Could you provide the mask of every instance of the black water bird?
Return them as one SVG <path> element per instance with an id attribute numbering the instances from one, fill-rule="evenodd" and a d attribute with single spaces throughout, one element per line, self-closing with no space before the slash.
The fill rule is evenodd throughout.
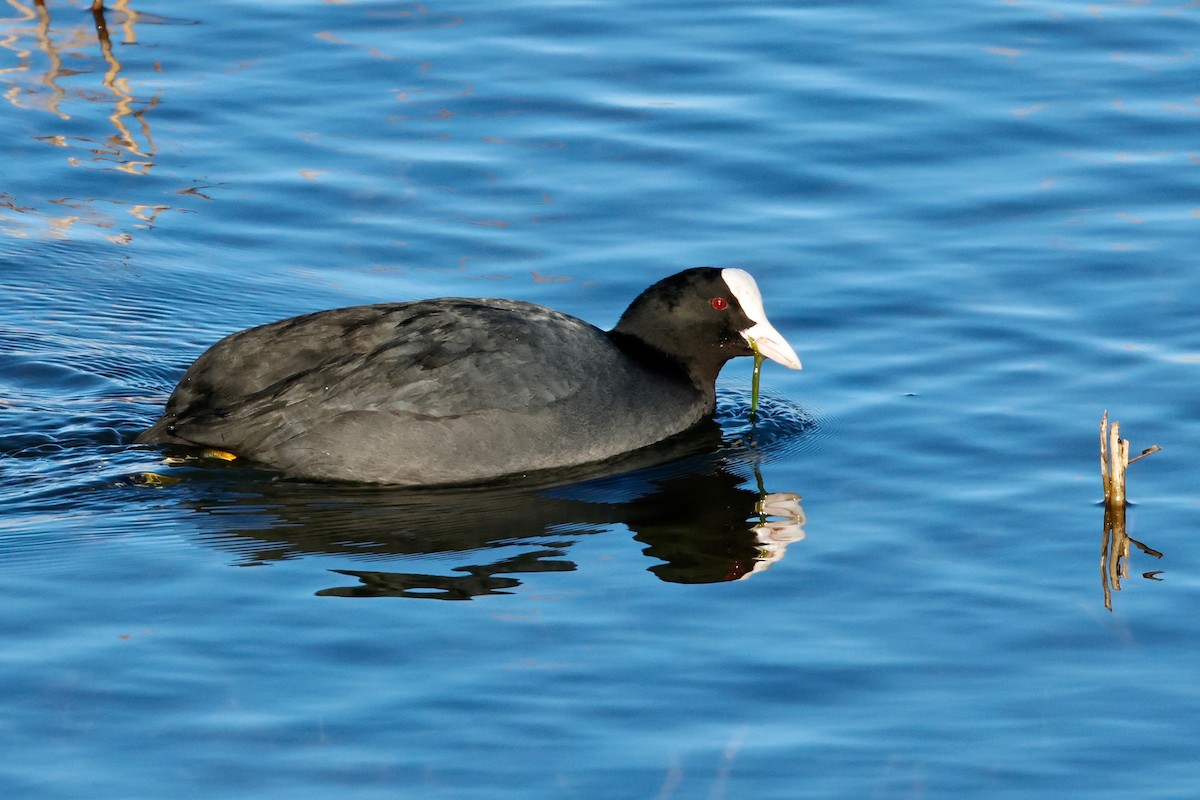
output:
<path id="1" fill-rule="evenodd" d="M 162 417 L 138 437 L 136 442 L 207 448 L 278 469 L 296 477 L 407 485 L 458 484 L 600 461 L 656 443 L 688 429 L 714 412 L 716 375 L 730 358 L 752 354 L 752 342 L 762 355 L 793 369 L 801 368 L 797 354 L 766 318 L 757 284 L 745 270 L 706 267 L 690 269 L 661 280 L 636 297 L 611 332 L 539 305 L 509 300 L 450 298 L 359 306 L 311 313 L 234 333 L 216 343 L 190 366 L 170 397 Z"/>

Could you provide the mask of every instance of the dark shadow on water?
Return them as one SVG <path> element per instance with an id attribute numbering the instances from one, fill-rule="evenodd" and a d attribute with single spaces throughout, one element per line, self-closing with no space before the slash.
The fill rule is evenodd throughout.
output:
<path id="1" fill-rule="evenodd" d="M 319 595 L 353 597 L 414 597 L 457 600 L 510 592 L 520 586 L 522 573 L 575 570 L 567 553 L 580 538 L 624 526 L 657 563 L 647 568 L 664 582 L 709 583 L 746 578 L 782 557 L 788 545 L 805 536 L 798 494 L 765 492 L 757 466 L 766 451 L 789 436 L 802 435 L 808 422 L 798 418 L 757 439 L 757 428 L 731 432 L 712 421 L 654 447 L 602 464 L 483 486 L 418 490 L 291 481 L 244 468 L 184 470 L 182 482 L 164 489 L 204 517 L 204 542 L 237 554 L 243 566 L 313 555 L 344 557 L 356 561 L 418 561 L 421 570 L 332 569 L 355 582 L 320 590 Z"/>

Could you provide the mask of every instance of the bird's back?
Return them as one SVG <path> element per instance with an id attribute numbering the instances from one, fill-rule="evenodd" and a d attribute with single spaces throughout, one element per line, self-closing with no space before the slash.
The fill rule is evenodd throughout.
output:
<path id="1" fill-rule="evenodd" d="M 360 306 L 310 314 L 238 332 L 218 342 L 190 367 L 173 394 L 162 417 L 138 441 L 194 444 L 221 449 L 307 477 L 421 484 L 464 482 L 520 471 L 550 468 L 605 458 L 656 441 L 688 427 L 707 413 L 701 393 L 680 376 L 644 367 L 596 327 L 559 312 L 514 300 L 451 299 Z"/>

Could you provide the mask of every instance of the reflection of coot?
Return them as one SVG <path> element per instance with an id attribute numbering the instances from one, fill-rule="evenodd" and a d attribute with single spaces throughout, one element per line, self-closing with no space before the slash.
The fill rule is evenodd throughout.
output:
<path id="1" fill-rule="evenodd" d="M 630 504 L 625 524 L 635 532 L 635 539 L 649 545 L 644 551 L 647 555 L 665 562 L 649 568 L 662 580 L 677 583 L 708 583 L 738 579 L 752 571 L 760 547 L 749 522 L 760 496 L 755 492 L 740 487 L 741 480 L 729 472 L 718 471 L 713 473 L 682 476 L 659 483 L 656 494 Z"/>
<path id="2" fill-rule="evenodd" d="M 221 478 L 247 475 L 236 468 L 182 483 L 175 489 L 189 494 L 188 504 L 205 516 L 212 544 L 238 553 L 245 563 L 258 563 L 310 554 L 349 557 L 357 561 L 404 557 L 456 555 L 454 567 L 437 566 L 437 573 L 335 569 L 359 581 L 358 585 L 328 589 L 319 594 L 346 596 L 399 596 L 461 599 L 509 591 L 520 585 L 519 573 L 573 570 L 576 565 L 562 556 L 575 538 L 621 525 L 630 529 L 652 557 L 666 562 L 649 568 L 664 581 L 694 583 L 742 578 L 757 562 L 760 547 L 751 528 L 759 493 L 740 487 L 746 480 L 731 471 L 751 453 L 722 445 L 720 427 L 710 421 L 668 441 L 609 462 L 554 474 L 558 481 L 550 486 L 545 475 L 484 487 L 409 490 L 265 480 L 231 483 Z"/>

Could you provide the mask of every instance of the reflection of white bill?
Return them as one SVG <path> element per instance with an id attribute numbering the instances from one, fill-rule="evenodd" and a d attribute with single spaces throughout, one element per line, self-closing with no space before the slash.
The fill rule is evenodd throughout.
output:
<path id="1" fill-rule="evenodd" d="M 800 503 L 801 495 L 783 492 L 766 494 L 760 500 L 756 509 L 761 521 L 749 529 L 755 534 L 759 547 L 759 553 L 752 568 L 737 579 L 742 580 L 768 568 L 772 564 L 783 558 L 788 545 L 806 538 L 803 526 L 806 522 L 806 517 Z"/>

